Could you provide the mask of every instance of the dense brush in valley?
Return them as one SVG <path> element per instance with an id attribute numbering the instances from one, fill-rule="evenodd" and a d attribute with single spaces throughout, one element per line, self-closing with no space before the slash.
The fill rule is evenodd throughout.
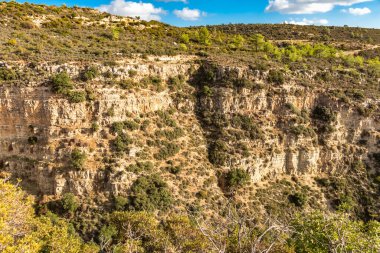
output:
<path id="1" fill-rule="evenodd" d="M 0 252 L 378 252 L 380 248 L 380 67 L 379 53 L 380 30 L 359 28 L 280 25 L 231 25 L 183 28 L 174 27 L 157 22 L 114 16 L 91 9 L 46 6 L 1 2 L 0 7 L 0 196 Z"/>

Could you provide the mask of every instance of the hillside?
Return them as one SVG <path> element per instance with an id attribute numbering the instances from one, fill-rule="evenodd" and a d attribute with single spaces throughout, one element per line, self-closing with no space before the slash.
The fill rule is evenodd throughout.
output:
<path id="1" fill-rule="evenodd" d="M 0 217 L 0 251 L 13 252 L 113 252 L 336 252 L 377 252 L 380 248 L 380 67 L 379 53 L 380 29 L 280 25 L 232 25 L 180 28 L 157 22 L 114 16 L 91 9 L 61 7 L 1 2 L 0 7 L 0 154 L 0 198 L 0 210 L 9 215 Z M 15 223 L 11 218 L 17 209 L 24 210 L 29 220 Z M 22 236 L 17 235 L 18 224 L 24 224 Z M 22 247 L 29 247 L 34 240 L 33 250 L 22 251 Z M 25 200 L 22 190 L 35 199 Z M 43 234 L 44 228 L 51 233 L 50 237 Z M 321 238 L 313 242 L 316 232 Z M 345 233 L 336 235 L 342 228 Z M 10 198 L 17 199 L 9 205 Z"/>

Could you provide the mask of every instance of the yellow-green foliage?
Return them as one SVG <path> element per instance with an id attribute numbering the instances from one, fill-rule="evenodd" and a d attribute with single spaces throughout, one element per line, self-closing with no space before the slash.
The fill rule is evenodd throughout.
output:
<path id="1" fill-rule="evenodd" d="M 29 248 L 33 252 L 37 252 L 40 246 L 39 243 L 30 238 L 30 233 L 33 229 L 34 217 L 34 211 L 32 207 L 33 199 L 29 197 L 22 191 L 18 188 L 0 179 L 0 252 L 15 252 L 24 248 Z"/>
<path id="2" fill-rule="evenodd" d="M 372 221 L 366 224 L 361 221 L 353 221 L 345 214 L 340 213 L 338 214 L 325 215 L 318 212 L 312 213 L 313 214 L 299 216 L 294 220 L 292 225 L 294 229 L 293 237 L 290 241 L 296 252 L 319 252 L 323 253 L 334 252 L 379 252 L 380 248 L 380 222 Z"/>
<path id="3" fill-rule="evenodd" d="M 112 247 L 114 251 L 121 252 L 212 252 L 209 241 L 190 219 L 184 216 L 172 216 L 160 223 L 152 214 L 145 212 L 116 212 L 111 215 L 111 222 L 110 226 L 116 228 L 116 233 L 113 234 L 113 239 L 116 246 Z M 127 249 L 132 249 L 135 251 L 124 251 Z"/>
<path id="4" fill-rule="evenodd" d="M 84 245 L 81 238 L 77 235 L 72 227 L 64 220 L 53 215 L 38 217 L 35 216 L 33 206 L 33 199 L 24 192 L 18 187 L 6 182 L 0 179 L 0 252 L 6 253 L 23 252 L 33 253 L 42 252 L 58 253 L 61 252 L 73 253 L 86 252 L 98 252 L 97 248 L 92 245 Z"/>
<path id="5" fill-rule="evenodd" d="M 372 72 L 374 76 L 379 77 L 380 75 L 380 61 L 379 57 L 376 57 L 376 58 L 368 60 L 368 64 L 370 69 Z"/>

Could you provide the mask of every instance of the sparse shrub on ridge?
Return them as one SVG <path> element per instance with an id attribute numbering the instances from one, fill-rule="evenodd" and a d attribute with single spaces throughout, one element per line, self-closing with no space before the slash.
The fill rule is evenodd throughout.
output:
<path id="1" fill-rule="evenodd" d="M 70 90 L 74 88 L 74 86 L 71 79 L 67 73 L 68 72 L 60 72 L 52 77 L 51 80 L 53 87 L 53 91 L 54 91 L 60 94 L 67 94 Z"/>

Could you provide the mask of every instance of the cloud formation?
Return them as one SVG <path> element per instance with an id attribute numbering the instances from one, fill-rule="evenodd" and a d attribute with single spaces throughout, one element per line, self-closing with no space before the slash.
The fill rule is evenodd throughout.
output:
<path id="1" fill-rule="evenodd" d="M 190 9 L 186 7 L 181 10 L 174 10 L 173 13 L 178 17 L 184 20 L 190 21 L 194 21 L 198 20 L 201 16 L 206 16 L 206 13 L 201 11 L 197 9 Z"/>
<path id="2" fill-rule="evenodd" d="M 160 20 L 162 15 L 167 12 L 161 8 L 156 8 L 153 4 L 149 3 L 137 2 L 121 0 L 114 0 L 108 5 L 102 5 L 96 8 L 101 11 L 106 12 L 117 15 L 124 16 L 134 17 L 138 16 L 142 19 L 147 21 L 154 20 Z"/>
<path id="3" fill-rule="evenodd" d="M 370 9 L 366 7 L 362 8 L 350 8 L 347 10 L 345 9 L 341 11 L 344 12 L 357 16 L 359 16 L 369 14 L 372 12 L 371 9 Z"/>
<path id="4" fill-rule="evenodd" d="M 288 21 L 284 21 L 285 24 L 304 25 L 326 25 L 328 24 L 328 20 L 325 19 L 311 20 L 304 18 L 303 19 L 299 21 L 293 20 Z"/>
<path id="5" fill-rule="evenodd" d="M 324 13 L 333 10 L 335 6 L 350 6 L 359 3 L 373 1 L 371 0 L 340 0 L 336 1 L 330 0 L 269 0 L 268 6 L 266 7 L 266 11 L 271 12 L 278 12 L 286 14 L 303 14 Z"/>

